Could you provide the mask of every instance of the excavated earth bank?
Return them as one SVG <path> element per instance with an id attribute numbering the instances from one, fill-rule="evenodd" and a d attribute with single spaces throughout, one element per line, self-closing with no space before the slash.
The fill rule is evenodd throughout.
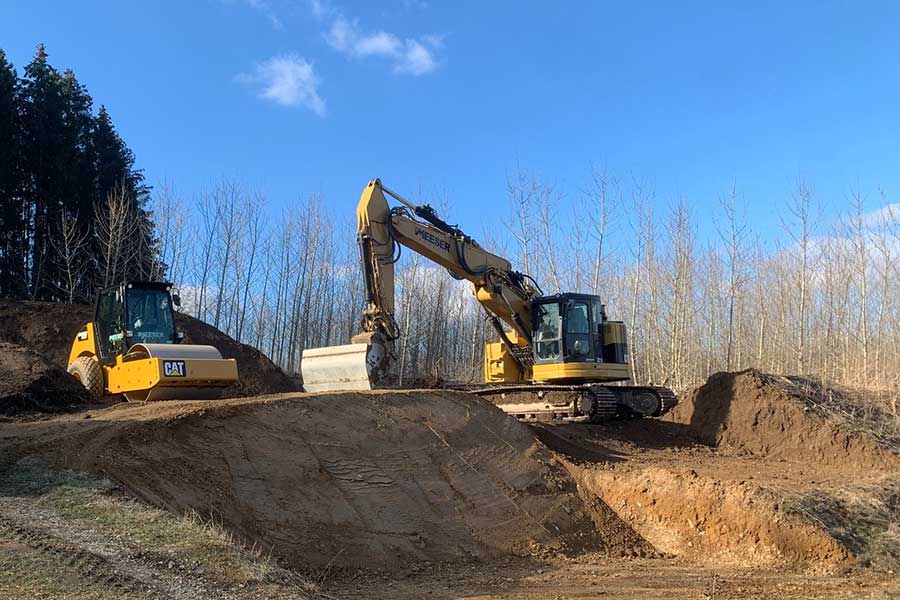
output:
<path id="1" fill-rule="evenodd" d="M 842 413 L 852 413 L 855 399 L 847 397 L 844 391 L 797 377 L 788 378 L 748 370 L 738 373 L 718 373 L 711 376 L 707 383 L 686 395 L 668 418 L 674 422 L 689 425 L 700 441 L 732 454 L 744 454 L 780 460 L 809 461 L 832 468 L 861 469 L 895 469 L 900 466 L 900 456 L 896 442 L 880 440 L 852 422 L 829 419 L 825 402 L 849 404 Z"/>
<path id="2" fill-rule="evenodd" d="M 653 549 L 596 497 L 585 503 L 569 473 L 526 427 L 477 397 L 457 392 L 409 391 L 389 392 L 279 395 L 260 399 L 197 403 L 162 402 L 143 406 L 121 405 L 92 412 L 90 420 L 76 415 L 0 428 L 0 442 L 18 457 L 39 455 L 60 466 L 105 474 L 142 499 L 177 513 L 191 510 L 220 522 L 246 540 L 270 550 L 288 565 L 304 569 L 389 570 L 424 561 L 447 561 L 505 555 L 575 554 L 601 550 L 612 556 L 653 555 Z"/>
<path id="3" fill-rule="evenodd" d="M 848 399 L 802 380 L 748 372 L 715 374 L 707 384 L 686 395 L 668 418 L 592 426 L 529 427 L 510 418 L 485 401 L 464 393 L 437 390 L 318 394 L 295 393 L 211 402 L 178 402 L 81 408 L 80 412 L 34 420 L 0 423 L 0 468 L 35 456 L 53 465 L 107 475 L 137 497 L 176 513 L 192 511 L 225 526 L 241 539 L 269 550 L 286 565 L 315 571 L 398 570 L 411 565 L 521 555 L 541 557 L 583 554 L 605 557 L 657 557 L 664 553 L 695 564 L 833 571 L 855 564 L 872 564 L 889 571 L 899 568 L 900 462 L 894 437 L 868 434 L 864 425 L 830 418 L 825 404 Z M 0 411 L 39 410 L 86 402 L 79 386 L 62 371 L 72 337 L 92 313 L 90 307 L 0 300 Z M 190 317 L 178 317 L 189 343 L 210 343 L 238 361 L 243 386 L 228 393 L 244 395 L 293 390 L 293 382 L 263 355 Z"/>
<path id="4" fill-rule="evenodd" d="M 63 369 L 49 364 L 45 359 L 35 352 L 14 344 L 0 342 L 0 414 L 8 415 L 26 411 L 45 411 L 50 412 L 66 406 L 89 403 L 90 397 L 85 388 Z"/>
<path id="5" fill-rule="evenodd" d="M 889 549 L 900 544 L 896 523 L 900 521 L 900 506 L 895 497 L 900 485 L 900 465 L 896 448 L 859 429 L 853 430 L 811 406 L 823 391 L 817 388 L 812 398 L 805 382 L 750 371 L 713 375 L 708 383 L 686 396 L 669 420 L 610 424 L 593 430 L 582 426 L 540 429 L 539 437 L 562 456 L 581 489 L 600 498 L 659 551 L 707 564 L 767 567 L 791 566 L 828 572 L 853 563 L 876 564 L 894 571 L 900 564 L 897 552 Z"/>

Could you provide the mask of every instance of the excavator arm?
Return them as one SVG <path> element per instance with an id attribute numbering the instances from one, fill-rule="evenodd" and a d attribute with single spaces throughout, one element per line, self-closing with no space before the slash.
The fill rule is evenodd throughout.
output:
<path id="1" fill-rule="evenodd" d="M 476 298 L 486 310 L 489 320 L 510 350 L 519 367 L 524 371 L 530 358 L 530 350 L 510 340 L 504 329 L 504 323 L 514 332 L 517 340 L 531 341 L 531 320 L 532 300 L 538 293 L 528 275 L 514 271 L 508 261 L 487 251 L 457 227 L 442 221 L 430 206 L 413 204 L 389 189 L 376 179 L 369 182 L 362 194 L 357 209 L 357 240 L 359 245 L 366 304 L 362 314 L 362 333 L 355 336 L 350 345 L 305 350 L 301 366 L 305 390 L 322 391 L 337 389 L 370 389 L 388 370 L 393 351 L 393 343 L 400 335 L 395 316 L 395 265 L 404 246 L 447 269 L 454 278 L 471 282 Z M 391 207 L 386 196 L 394 198 L 401 205 Z"/>

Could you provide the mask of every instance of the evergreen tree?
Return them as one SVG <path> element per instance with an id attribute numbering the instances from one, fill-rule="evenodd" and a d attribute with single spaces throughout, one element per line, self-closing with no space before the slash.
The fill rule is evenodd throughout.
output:
<path id="1" fill-rule="evenodd" d="M 142 172 L 134 167 L 135 157 L 116 130 L 106 109 L 102 105 L 96 118 L 93 114 L 93 99 L 70 69 L 61 74 L 50 65 L 45 47 L 41 45 L 20 79 L 0 49 L 0 295 L 57 300 L 73 298 L 86 299 L 93 296 L 98 269 L 85 268 L 98 265 L 102 256 L 97 238 L 97 221 L 108 216 L 95 211 L 108 211 L 107 196 L 115 191 L 125 198 L 130 232 L 123 254 L 125 260 L 117 268 L 118 276 L 136 279 L 159 274 L 159 246 L 151 213 L 147 209 L 150 192 Z M 64 261 L 59 255 L 67 240 L 90 240 L 89 244 L 80 243 L 77 253 L 64 252 Z M 73 284 L 72 272 L 92 273 Z"/>
<path id="2" fill-rule="evenodd" d="M 10 295 L 17 296 L 22 294 L 24 283 L 22 267 L 22 260 L 26 253 L 25 229 L 23 220 L 24 210 L 22 194 L 23 186 L 20 154 L 22 149 L 20 130 L 20 115 L 18 79 L 15 69 L 6 59 L 4 51 L 0 48 L 0 295 Z"/>
<path id="3" fill-rule="evenodd" d="M 60 223 L 65 194 L 69 154 L 64 147 L 64 108 L 65 102 L 61 75 L 48 63 L 46 49 L 41 45 L 31 63 L 26 66 L 21 98 L 23 109 L 23 142 L 22 165 L 26 174 L 26 231 L 31 243 L 31 250 L 26 262 L 28 291 L 31 296 L 46 299 L 51 299 L 54 278 L 50 241 L 55 223 Z"/>
<path id="4" fill-rule="evenodd" d="M 97 206 L 103 206 L 108 194 L 115 191 L 120 184 L 132 202 L 132 217 L 136 222 L 135 237 L 129 240 L 126 254 L 130 259 L 125 268 L 125 276 L 134 279 L 146 279 L 150 277 L 159 251 L 159 244 L 156 234 L 151 212 L 146 208 L 150 195 L 150 187 L 146 185 L 142 171 L 135 169 L 133 152 L 129 149 L 116 130 L 105 106 L 101 105 L 96 119 L 93 137 L 93 148 L 95 160 Z"/>

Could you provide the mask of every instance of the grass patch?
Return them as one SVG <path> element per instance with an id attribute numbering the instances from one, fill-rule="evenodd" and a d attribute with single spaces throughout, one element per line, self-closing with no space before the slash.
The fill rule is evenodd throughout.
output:
<path id="1" fill-rule="evenodd" d="M 11 530 L 0 525 L 0 599 L 20 600 L 26 598 L 77 598 L 87 600 L 141 600 L 148 597 L 143 595 L 122 589 L 113 583 L 84 577 L 82 570 L 60 560 L 58 556 L 29 546 L 20 542 Z"/>
<path id="2" fill-rule="evenodd" d="M 887 480 L 875 485 L 857 486 L 826 490 L 813 490 L 803 493 L 794 493 L 787 496 L 784 503 L 785 512 L 798 515 L 818 525 L 858 557 L 862 565 L 886 571 L 897 571 L 900 567 L 900 480 Z"/>
<path id="3" fill-rule="evenodd" d="M 280 567 L 272 557 L 258 548 L 249 548 L 236 541 L 231 533 L 215 523 L 196 514 L 190 514 L 179 517 L 154 508 L 123 495 L 113 482 L 70 471 L 51 471 L 38 462 L 23 461 L 10 470 L 0 482 L 0 493 L 20 499 L 36 511 L 50 513 L 73 530 L 90 532 L 90 536 L 114 547 L 123 549 L 128 556 L 160 569 L 172 569 L 229 588 L 254 587 L 258 592 L 271 587 L 273 597 L 309 598 L 316 595 L 315 585 L 295 572 Z M 275 591 L 280 588 L 292 590 L 288 597 Z"/>

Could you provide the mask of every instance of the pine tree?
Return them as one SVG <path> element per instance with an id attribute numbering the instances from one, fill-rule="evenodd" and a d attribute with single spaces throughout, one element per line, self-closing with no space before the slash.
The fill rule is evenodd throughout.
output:
<path id="1" fill-rule="evenodd" d="M 131 201 L 132 218 L 136 221 L 136 236 L 130 240 L 125 254 L 131 258 L 125 267 L 125 276 L 134 279 L 148 279 L 154 271 L 154 265 L 158 269 L 159 242 L 156 236 L 151 212 L 146 208 L 150 195 L 150 187 L 145 184 L 143 172 L 134 168 L 134 155 L 119 135 L 114 126 L 105 106 L 101 105 L 96 119 L 93 137 L 96 179 L 95 198 L 96 206 L 103 206 L 108 194 L 115 191 L 120 184 Z"/>
<path id="2" fill-rule="evenodd" d="M 4 51 L 0 48 L 0 295 L 20 296 L 23 292 L 22 260 L 26 251 L 26 243 L 24 222 L 23 191 L 22 171 L 20 165 L 22 148 L 18 79 L 15 69 L 6 59 Z"/>
<path id="3" fill-rule="evenodd" d="M 165 275 L 165 266 L 159 260 L 160 249 L 151 212 L 147 209 L 150 193 L 142 172 L 134 167 L 135 156 L 117 132 L 105 107 L 101 106 L 96 118 L 93 114 L 93 99 L 70 69 L 61 74 L 50 65 L 45 47 L 41 45 L 20 79 L 0 49 L 0 295 L 56 300 L 86 299 L 92 296 L 97 282 L 98 265 L 102 255 L 97 238 L 97 223 L 109 215 L 96 213 L 97 209 L 108 211 L 107 197 L 114 192 L 124 199 L 131 234 L 125 242 L 123 265 L 117 265 L 117 276 L 138 279 Z M 93 273 L 74 282 L 73 273 Z M 60 248 L 66 249 L 64 259 L 60 259 Z M 70 252 L 76 239 L 77 252 Z"/>
<path id="4" fill-rule="evenodd" d="M 64 115 L 65 101 L 61 76 L 49 63 L 44 46 L 40 45 L 34 59 L 26 66 L 21 98 L 23 105 L 23 136 L 24 148 L 22 164 L 26 174 L 26 230 L 31 242 L 31 250 L 26 262 L 28 292 L 33 298 L 52 299 L 53 282 L 56 278 L 53 269 L 50 242 L 55 224 L 60 222 L 65 193 L 69 153 L 64 148 Z"/>

